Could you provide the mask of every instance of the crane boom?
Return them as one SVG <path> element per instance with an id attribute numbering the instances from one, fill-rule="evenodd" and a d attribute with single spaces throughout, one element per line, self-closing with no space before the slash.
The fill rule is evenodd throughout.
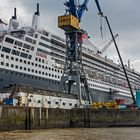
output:
<path id="1" fill-rule="evenodd" d="M 80 7 L 78 13 L 78 18 L 80 22 L 82 17 L 84 15 L 82 14 L 86 11 L 84 10 L 89 10 L 87 9 L 87 5 L 89 1 L 90 0 L 85 0 L 81 6 Z"/>
<path id="2" fill-rule="evenodd" d="M 108 49 L 108 47 L 112 44 L 113 40 L 112 38 L 105 46 L 101 51 L 101 55 L 102 54 Z M 118 34 L 117 34 L 114 36 L 115 40 L 118 36 Z"/>
<path id="3" fill-rule="evenodd" d="M 90 0 L 84 0 L 83 4 L 79 5 L 77 5 L 77 0 L 71 0 L 67 1 L 65 4 L 64 2 L 65 6 L 67 6 L 68 7 L 67 12 L 69 12 L 70 15 L 72 15 L 78 19 L 79 21 L 80 22 L 84 12 L 85 12 L 86 9 L 87 11 L 87 5 L 89 1 Z"/>

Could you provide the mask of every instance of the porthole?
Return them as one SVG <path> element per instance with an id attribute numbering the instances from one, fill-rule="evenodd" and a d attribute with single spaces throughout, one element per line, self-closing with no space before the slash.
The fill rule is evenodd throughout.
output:
<path id="1" fill-rule="evenodd" d="M 54 103 L 57 105 L 60 103 L 56 102 Z"/>
<path id="2" fill-rule="evenodd" d="M 2 59 L 4 56 L 4 54 L 1 54 Z"/>
<path id="3" fill-rule="evenodd" d="M 11 65 L 12 69 L 14 66 L 12 63 Z"/>
<path id="4" fill-rule="evenodd" d="M 4 65 L 4 62 L 1 62 L 1 65 Z"/>
<path id="5" fill-rule="evenodd" d="M 7 64 L 5 65 L 9 67 L 9 63 L 5 63 Z"/>
<path id="6" fill-rule="evenodd" d="M 9 56 L 6 55 L 6 59 L 9 59 Z"/>
<path id="7" fill-rule="evenodd" d="M 48 104 L 51 104 L 51 101 L 48 101 Z"/>

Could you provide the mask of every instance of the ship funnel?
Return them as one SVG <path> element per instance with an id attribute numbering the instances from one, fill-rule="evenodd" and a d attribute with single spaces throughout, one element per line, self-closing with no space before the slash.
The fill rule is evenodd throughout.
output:
<path id="1" fill-rule="evenodd" d="M 36 30 L 38 27 L 39 29 L 39 22 L 40 22 L 39 18 L 40 16 L 39 3 L 37 3 L 37 11 L 34 13 L 32 21 L 32 27 Z"/>
<path id="2" fill-rule="evenodd" d="M 16 8 L 14 8 L 14 16 L 11 16 L 13 17 L 11 18 L 16 20 L 17 19 Z"/>
<path id="3" fill-rule="evenodd" d="M 36 13 L 34 14 L 39 16 L 40 14 L 39 7 L 39 3 L 37 3 L 37 12 L 34 12 Z"/>
<path id="4" fill-rule="evenodd" d="M 19 24 L 17 20 L 17 17 L 16 8 L 14 8 L 14 17 L 13 15 L 9 22 L 9 26 L 8 30 L 10 31 L 15 30 L 18 28 Z"/>

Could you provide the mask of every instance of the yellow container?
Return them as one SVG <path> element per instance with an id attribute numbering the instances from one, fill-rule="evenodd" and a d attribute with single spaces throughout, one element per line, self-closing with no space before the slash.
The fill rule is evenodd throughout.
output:
<path id="1" fill-rule="evenodd" d="M 68 31 L 66 30 L 77 29 L 79 30 L 80 29 L 79 24 L 79 20 L 75 17 L 71 15 L 65 15 L 63 16 L 59 16 L 58 19 L 58 27 L 62 29 Z"/>

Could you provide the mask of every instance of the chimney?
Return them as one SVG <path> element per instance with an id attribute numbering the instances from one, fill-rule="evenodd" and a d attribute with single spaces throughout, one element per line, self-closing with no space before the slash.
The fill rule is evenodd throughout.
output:
<path id="1" fill-rule="evenodd" d="M 12 20 L 13 19 L 17 20 L 16 8 L 14 8 L 14 16 L 12 16 Z"/>
<path id="2" fill-rule="evenodd" d="M 34 12 L 36 13 L 34 14 L 39 16 L 40 14 L 39 7 L 39 3 L 37 3 L 37 12 Z"/>

